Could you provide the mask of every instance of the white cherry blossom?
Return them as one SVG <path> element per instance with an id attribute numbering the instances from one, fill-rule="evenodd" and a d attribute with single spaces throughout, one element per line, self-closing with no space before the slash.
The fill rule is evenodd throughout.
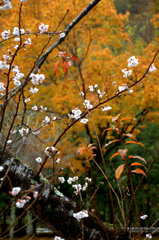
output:
<path id="1" fill-rule="evenodd" d="M 84 218 L 89 217 L 88 212 L 89 211 L 83 210 L 82 211 L 75 213 L 73 213 L 73 217 L 77 219 L 79 221 Z"/>
<path id="2" fill-rule="evenodd" d="M 0 83 L 0 92 L 4 91 L 5 89 L 4 85 L 1 81 Z"/>
<path id="3" fill-rule="evenodd" d="M 44 25 L 42 22 L 39 26 L 40 33 L 43 33 L 48 31 L 48 29 L 49 25 Z"/>
<path id="4" fill-rule="evenodd" d="M 7 40 L 10 33 L 10 30 L 5 30 L 4 33 L 3 31 L 1 35 L 4 40 Z"/>
<path id="5" fill-rule="evenodd" d="M 86 118 L 84 118 L 80 120 L 81 123 L 86 124 L 88 123 L 88 119 Z"/>
<path id="6" fill-rule="evenodd" d="M 133 56 L 129 58 L 128 61 L 128 67 L 136 67 L 138 64 L 138 58 L 137 60 L 135 56 Z"/>
<path id="7" fill-rule="evenodd" d="M 153 63 L 150 67 L 148 72 L 150 73 L 156 71 L 157 69 L 154 65 Z"/>
<path id="8" fill-rule="evenodd" d="M 27 200 L 25 199 L 18 199 L 18 201 L 16 203 L 16 207 L 19 208 L 23 208 L 24 206 L 27 202 Z"/>
<path id="9" fill-rule="evenodd" d="M 37 157 L 35 160 L 37 161 L 35 162 L 41 163 L 42 162 L 42 158 L 41 157 Z"/>
<path id="10" fill-rule="evenodd" d="M 11 193 L 12 196 L 14 196 L 18 195 L 21 190 L 21 188 L 19 187 L 13 187 Z"/>

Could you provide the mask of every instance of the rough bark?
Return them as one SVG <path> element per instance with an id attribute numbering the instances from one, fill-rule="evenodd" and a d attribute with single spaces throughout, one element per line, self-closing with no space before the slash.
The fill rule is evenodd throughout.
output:
<path id="1" fill-rule="evenodd" d="M 30 191 L 29 195 L 32 199 L 24 206 L 24 213 L 29 210 L 35 216 L 42 221 L 58 235 L 71 240 L 75 239 L 104 240 L 109 240 L 114 239 L 114 232 L 110 227 L 106 226 L 95 216 L 90 213 L 88 218 L 84 218 L 82 221 L 78 221 L 73 217 L 73 213 L 82 210 L 77 204 L 69 199 L 65 196 L 61 196 L 61 193 L 56 190 L 52 185 L 48 184 L 43 180 L 39 179 L 35 179 L 35 175 L 33 171 L 23 164 L 18 160 L 13 158 L 7 151 L 0 160 L 0 165 L 4 167 L 4 171 L 0 173 L 0 177 L 4 177 L 4 176 L 7 171 L 7 176 L 4 180 L 1 190 L 9 193 L 11 187 L 20 186 L 22 190 L 17 199 L 24 195 L 25 191 L 31 189 L 34 184 L 35 190 L 39 192 L 39 196 L 35 200 L 31 191 Z M 117 232 L 118 240 L 129 240 L 128 233 L 118 229 Z M 81 237 L 84 236 L 84 238 Z"/>

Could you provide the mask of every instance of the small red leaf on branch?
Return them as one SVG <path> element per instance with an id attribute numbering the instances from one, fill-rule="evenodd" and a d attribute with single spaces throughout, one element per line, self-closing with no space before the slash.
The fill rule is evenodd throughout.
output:
<path id="1" fill-rule="evenodd" d="M 62 62 L 62 60 L 59 61 L 55 63 L 54 72 L 56 76 L 58 72 L 58 69 L 60 65 Z"/>
<path id="2" fill-rule="evenodd" d="M 132 166 L 144 166 L 142 167 L 146 168 L 143 164 L 136 162 L 135 162 L 130 165 Z"/>
<path id="3" fill-rule="evenodd" d="M 117 153 L 115 153 L 111 156 L 110 160 L 111 162 L 112 158 L 114 158 L 114 157 L 119 155 L 118 151 Z"/>
<path id="4" fill-rule="evenodd" d="M 145 176 L 147 175 L 145 173 L 142 169 L 138 168 L 137 169 L 130 171 L 137 174 L 141 174 Z"/>
<path id="5" fill-rule="evenodd" d="M 76 56 L 73 56 L 69 58 L 72 59 L 79 63 L 79 61 L 77 57 Z"/>
<path id="6" fill-rule="evenodd" d="M 142 161 L 146 164 L 147 163 L 145 159 L 139 156 L 134 156 L 130 155 L 129 158 L 131 159 L 132 158 L 136 158 Z"/>
<path id="7" fill-rule="evenodd" d="M 116 179 L 119 179 L 124 169 L 125 164 L 121 165 L 118 165 L 120 166 L 116 169 L 115 174 Z"/>
<path id="8" fill-rule="evenodd" d="M 143 144 L 139 142 L 131 141 L 127 141 L 126 144 L 136 144 L 140 145 L 145 148 L 144 144 Z"/>

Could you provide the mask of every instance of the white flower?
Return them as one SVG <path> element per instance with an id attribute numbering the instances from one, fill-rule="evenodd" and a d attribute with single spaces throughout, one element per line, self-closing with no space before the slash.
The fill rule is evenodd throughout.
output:
<path id="1" fill-rule="evenodd" d="M 154 65 L 153 63 L 150 67 L 148 72 L 150 73 L 157 70 L 157 69 Z"/>
<path id="2" fill-rule="evenodd" d="M 126 68 L 121 70 L 124 74 L 123 76 L 124 78 L 128 78 L 132 73 L 132 70 L 127 70 Z"/>
<path id="3" fill-rule="evenodd" d="M 33 193 L 33 197 L 36 198 L 37 198 L 38 194 L 38 191 L 34 191 Z"/>
<path id="4" fill-rule="evenodd" d="M 97 88 L 98 86 L 98 84 L 96 84 L 95 83 L 94 88 Z"/>
<path id="5" fill-rule="evenodd" d="M 27 98 L 23 101 L 26 103 L 30 101 L 30 98 Z"/>
<path id="6" fill-rule="evenodd" d="M 16 41 L 20 41 L 20 39 L 21 38 L 17 37 L 13 40 Z"/>
<path id="7" fill-rule="evenodd" d="M 16 207 L 19 208 L 23 208 L 27 201 L 28 200 L 23 199 L 19 199 L 16 203 Z"/>
<path id="8" fill-rule="evenodd" d="M 82 191 L 86 191 L 87 187 L 88 187 L 88 183 L 86 181 L 82 188 Z"/>
<path id="9" fill-rule="evenodd" d="M 144 220 L 149 216 L 147 215 L 144 215 L 140 216 L 141 219 Z"/>
<path id="10" fill-rule="evenodd" d="M 49 146 L 51 147 L 46 147 L 45 152 L 46 155 L 49 156 L 53 155 L 57 150 L 54 146 Z"/>
<path id="11" fill-rule="evenodd" d="M 16 49 L 20 46 L 18 45 L 16 45 L 15 44 L 14 49 Z"/>
<path id="12" fill-rule="evenodd" d="M 90 92 L 93 92 L 94 91 L 94 87 L 91 85 L 88 87 Z"/>
<path id="13" fill-rule="evenodd" d="M 44 120 L 42 122 L 42 126 L 47 125 L 51 122 L 51 120 L 47 115 Z"/>
<path id="14" fill-rule="evenodd" d="M 59 158 L 57 158 L 56 163 L 60 163 L 61 159 Z"/>
<path id="15" fill-rule="evenodd" d="M 75 189 L 74 193 L 77 195 L 82 189 L 82 188 L 81 184 L 75 184 L 71 186 Z"/>
<path id="16" fill-rule="evenodd" d="M 14 80 L 14 85 L 18 86 L 17 87 L 21 85 L 21 82 L 18 80 Z"/>
<path id="17" fill-rule="evenodd" d="M 62 183 L 66 182 L 65 181 L 65 178 L 63 177 L 58 177 L 59 181 Z"/>
<path id="18" fill-rule="evenodd" d="M 29 128 L 25 129 L 26 128 L 22 128 L 18 130 L 20 131 L 19 132 L 22 137 L 26 136 L 29 132 Z"/>
<path id="19" fill-rule="evenodd" d="M 8 144 L 12 143 L 12 140 L 8 140 L 7 143 Z"/>
<path id="20" fill-rule="evenodd" d="M 68 115 L 70 118 L 79 119 L 81 114 L 82 114 L 81 110 L 77 108 L 76 108 L 72 110 L 72 114 L 68 114 Z"/>
<path id="21" fill-rule="evenodd" d="M 38 85 L 42 83 L 45 78 L 44 74 L 35 74 L 33 73 L 29 76 L 32 78 L 31 81 L 34 85 Z"/>
<path id="22" fill-rule="evenodd" d="M 4 167 L 2 166 L 0 166 L 0 171 L 1 173 L 4 169 Z"/>
<path id="23" fill-rule="evenodd" d="M 39 108 L 35 105 L 32 107 L 32 111 L 37 111 L 38 109 Z"/>
<path id="24" fill-rule="evenodd" d="M 27 45 L 31 45 L 31 38 L 29 38 L 25 40 L 24 44 Z"/>
<path id="25" fill-rule="evenodd" d="M 64 239 L 58 236 L 56 236 L 55 235 L 54 240 L 64 240 Z"/>
<path id="26" fill-rule="evenodd" d="M 91 105 L 89 100 L 84 100 L 83 105 L 84 105 L 86 109 L 90 109 L 94 106 Z"/>
<path id="27" fill-rule="evenodd" d="M 45 75 L 43 74 L 39 74 L 39 82 L 41 85 L 44 79 L 45 79 Z"/>
<path id="28" fill-rule="evenodd" d="M 20 35 L 20 33 L 23 34 L 24 33 L 24 29 L 20 29 L 20 32 L 18 27 L 14 27 L 13 32 L 14 35 Z"/>
<path id="29" fill-rule="evenodd" d="M 66 34 L 65 33 L 61 33 L 60 36 L 60 38 L 64 38 Z"/>
<path id="30" fill-rule="evenodd" d="M 92 182 L 92 179 L 87 177 L 86 176 L 85 181 Z"/>
<path id="31" fill-rule="evenodd" d="M 123 85 L 118 87 L 119 92 L 126 90 L 128 88 L 127 85 Z"/>
<path id="32" fill-rule="evenodd" d="M 48 29 L 49 25 L 44 25 L 42 22 L 39 26 L 40 33 L 43 33 L 48 31 Z"/>
<path id="33" fill-rule="evenodd" d="M 4 84 L 1 82 L 0 83 L 0 92 L 5 90 Z"/>
<path id="34" fill-rule="evenodd" d="M 81 91 L 79 94 L 80 96 L 84 96 L 84 92 Z"/>
<path id="35" fill-rule="evenodd" d="M 6 31 L 2 32 L 1 37 L 2 35 L 2 38 L 6 40 L 6 38 L 7 40 L 10 33 L 10 30 L 4 30 Z"/>
<path id="36" fill-rule="evenodd" d="M 9 66 L 9 65 L 6 64 L 6 61 L 2 62 L 4 61 L 0 61 L 0 69 L 4 70 L 10 67 Z"/>
<path id="37" fill-rule="evenodd" d="M 36 88 L 32 88 L 31 86 L 30 91 L 32 93 L 37 93 L 39 89 L 35 87 Z"/>
<path id="38" fill-rule="evenodd" d="M 138 63 L 138 59 L 135 58 L 135 56 L 133 56 L 129 58 L 128 61 L 128 67 L 136 67 L 136 66 Z"/>
<path id="39" fill-rule="evenodd" d="M 12 196 L 14 196 L 18 195 L 21 190 L 21 188 L 19 187 L 13 187 L 11 193 Z"/>
<path id="40" fill-rule="evenodd" d="M 80 120 L 81 123 L 86 124 L 88 123 L 88 119 L 86 118 L 84 118 Z"/>
<path id="41" fill-rule="evenodd" d="M 67 184 L 72 184 L 73 180 L 73 178 L 69 177 L 67 181 L 69 183 Z"/>
<path id="42" fill-rule="evenodd" d="M 35 162 L 41 163 L 42 162 L 42 158 L 41 157 L 37 157 L 35 160 L 37 161 Z"/>
<path id="43" fill-rule="evenodd" d="M 103 106 L 102 111 L 108 111 L 112 109 L 112 107 L 110 106 L 106 106 L 108 107 L 104 107 Z"/>
<path id="44" fill-rule="evenodd" d="M 18 66 L 13 66 L 15 67 L 11 70 L 15 73 L 19 73 L 20 72 Z"/>
<path id="45" fill-rule="evenodd" d="M 146 234 L 146 238 L 151 239 L 152 239 L 152 235 L 148 234 Z"/>
<path id="46" fill-rule="evenodd" d="M 84 210 L 81 211 L 76 213 L 73 213 L 73 217 L 77 219 L 79 221 L 84 218 L 88 217 L 89 215 L 88 216 L 88 211 Z"/>
<path id="47" fill-rule="evenodd" d="M 10 10 L 8 9 L 12 8 L 12 6 L 10 2 L 8 1 L 10 0 L 5 0 L 4 2 L 5 4 L 1 7 L 0 8 L 0 9 L 5 10 Z"/>
<path id="48" fill-rule="evenodd" d="M 133 93 L 133 91 L 131 88 L 129 91 L 128 89 L 128 93 L 131 93 L 129 94 Z"/>
<path id="49" fill-rule="evenodd" d="M 10 60 L 11 59 L 10 56 L 6 55 L 3 55 L 3 58 L 6 60 Z"/>

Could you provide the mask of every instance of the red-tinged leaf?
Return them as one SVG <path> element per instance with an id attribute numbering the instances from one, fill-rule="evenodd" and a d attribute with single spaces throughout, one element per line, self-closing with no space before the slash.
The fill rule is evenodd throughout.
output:
<path id="1" fill-rule="evenodd" d="M 73 56 L 69 58 L 72 59 L 79 63 L 79 61 L 77 57 L 76 56 Z"/>
<path id="2" fill-rule="evenodd" d="M 110 161 L 115 157 L 119 155 L 118 151 L 117 153 L 115 153 L 111 156 Z"/>
<path id="3" fill-rule="evenodd" d="M 118 129 L 110 128 L 106 128 L 103 132 L 104 135 L 105 131 L 110 131 L 110 130 L 114 131 L 118 131 Z"/>
<path id="4" fill-rule="evenodd" d="M 146 160 L 143 158 L 139 156 L 134 156 L 130 155 L 129 158 L 134 158 L 139 159 L 145 163 L 146 164 L 147 164 Z"/>
<path id="5" fill-rule="evenodd" d="M 103 146 L 106 147 L 115 142 L 119 142 L 120 140 L 115 139 L 115 140 L 110 141 L 106 144 Z"/>
<path id="6" fill-rule="evenodd" d="M 119 118 L 121 114 L 120 112 L 117 116 L 112 119 L 112 122 L 117 121 Z"/>
<path id="7" fill-rule="evenodd" d="M 137 120 L 134 118 L 128 117 L 124 117 L 120 119 L 120 121 L 133 120 Z"/>
<path id="8" fill-rule="evenodd" d="M 123 136 L 128 136 L 126 137 L 132 138 L 136 140 L 135 136 L 133 134 L 127 133 L 128 134 L 123 134 Z"/>
<path id="9" fill-rule="evenodd" d="M 145 168 L 146 170 L 146 168 L 143 164 L 136 162 L 135 162 L 130 165 L 132 166 L 141 166 Z"/>
<path id="10" fill-rule="evenodd" d="M 125 164 L 121 164 L 123 165 L 118 165 L 120 166 L 116 169 L 115 174 L 116 179 L 119 179 L 124 169 Z"/>
<path id="11" fill-rule="evenodd" d="M 64 61 L 63 64 L 63 70 L 65 73 L 66 75 L 68 71 L 68 70 L 70 66 L 69 66 L 68 62 Z"/>
<path id="12" fill-rule="evenodd" d="M 67 56 L 67 52 L 65 52 L 59 51 L 58 56 Z"/>
<path id="13" fill-rule="evenodd" d="M 138 168 L 137 169 L 130 171 L 137 174 L 141 174 L 145 176 L 147 175 L 145 173 L 142 169 Z"/>
<path id="14" fill-rule="evenodd" d="M 143 144 L 139 142 L 131 141 L 127 141 L 126 144 L 136 144 L 140 145 L 145 148 L 144 144 Z"/>
<path id="15" fill-rule="evenodd" d="M 58 72 L 58 69 L 60 65 L 62 62 L 62 60 L 59 61 L 55 63 L 54 72 L 56 76 Z"/>

